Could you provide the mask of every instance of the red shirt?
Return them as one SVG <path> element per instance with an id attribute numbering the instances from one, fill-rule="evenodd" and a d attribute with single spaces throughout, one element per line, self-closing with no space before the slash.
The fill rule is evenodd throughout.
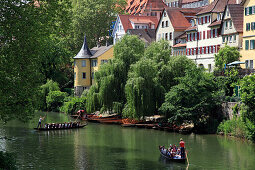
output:
<path id="1" fill-rule="evenodd" d="M 184 141 L 180 141 L 179 145 L 180 143 L 180 147 L 184 147 L 185 143 Z"/>

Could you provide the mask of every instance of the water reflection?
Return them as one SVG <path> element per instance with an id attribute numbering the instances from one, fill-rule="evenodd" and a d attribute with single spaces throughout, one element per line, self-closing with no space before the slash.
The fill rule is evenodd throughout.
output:
<path id="1" fill-rule="evenodd" d="M 32 129 L 37 125 L 38 117 L 45 113 L 39 113 L 32 121 L 26 124 L 15 121 L 10 122 L 5 126 L 0 128 L 0 149 L 18 153 L 17 154 L 19 169 L 113 169 L 186 169 L 187 165 L 175 162 L 168 161 L 160 157 L 160 153 L 157 146 L 161 145 L 178 144 L 180 138 L 183 138 L 186 144 L 190 164 L 189 169 L 255 169 L 255 148 L 254 144 L 213 135 L 184 135 L 149 129 L 123 128 L 113 125 L 106 125 L 91 123 L 87 126 L 81 129 L 76 129 L 44 131 L 36 131 Z M 46 122 L 60 122 L 71 121 L 68 117 L 63 114 L 53 113 L 48 113 Z M 1 139 L 5 136 L 12 140 Z"/>

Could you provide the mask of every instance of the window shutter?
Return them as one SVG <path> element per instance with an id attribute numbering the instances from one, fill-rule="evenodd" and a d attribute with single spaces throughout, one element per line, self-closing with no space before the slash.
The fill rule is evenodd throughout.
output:
<path id="1" fill-rule="evenodd" d="M 205 18 L 205 23 L 207 23 L 207 15 Z"/>
<path id="2" fill-rule="evenodd" d="M 249 40 L 245 40 L 245 50 L 249 50 Z"/>
<path id="3" fill-rule="evenodd" d="M 203 31 L 203 39 L 205 39 L 205 31 Z"/>
<path id="4" fill-rule="evenodd" d="M 245 16 L 247 16 L 247 8 L 245 8 Z"/>
<path id="5" fill-rule="evenodd" d="M 198 47 L 196 47 L 196 54 L 198 54 Z"/>
<path id="6" fill-rule="evenodd" d="M 213 53 L 213 46 L 211 46 L 211 53 Z"/>
<path id="7" fill-rule="evenodd" d="M 252 15 L 252 7 L 249 7 L 249 15 Z"/>
<path id="8" fill-rule="evenodd" d="M 208 16 L 208 21 L 210 24 L 210 16 Z"/>

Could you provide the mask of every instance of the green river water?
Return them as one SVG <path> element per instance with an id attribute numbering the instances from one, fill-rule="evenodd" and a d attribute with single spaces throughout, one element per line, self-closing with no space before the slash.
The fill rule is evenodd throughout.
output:
<path id="1" fill-rule="evenodd" d="M 193 134 L 187 135 L 183 135 L 176 133 L 172 133 L 150 129 L 126 128 L 116 125 L 108 125 L 93 123 L 89 123 L 84 129 L 79 129 L 38 132 L 33 129 L 37 124 L 40 114 L 43 115 L 46 113 L 37 113 L 34 119 L 28 123 L 22 123 L 18 121 L 12 121 L 5 125 L 0 122 L 0 150 L 16 153 L 18 168 L 21 169 L 81 169 L 95 169 L 102 170 L 115 169 L 119 170 L 124 169 L 135 169 L 139 170 L 146 169 L 186 169 L 188 164 L 170 162 L 161 157 L 158 149 L 158 145 L 178 144 L 180 138 L 184 139 L 188 153 L 189 164 L 188 169 L 241 169 L 246 170 L 248 169 L 255 170 L 255 145 L 249 142 L 231 138 L 214 135 L 199 135 Z M 63 114 L 55 113 L 48 113 L 45 122 L 64 122 L 72 119 Z"/>

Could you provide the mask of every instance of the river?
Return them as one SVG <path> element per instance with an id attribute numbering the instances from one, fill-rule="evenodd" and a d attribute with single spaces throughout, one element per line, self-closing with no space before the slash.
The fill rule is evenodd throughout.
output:
<path id="1" fill-rule="evenodd" d="M 108 125 L 93 123 L 89 123 L 84 129 L 77 129 L 39 132 L 32 129 L 37 125 L 38 117 L 46 113 L 37 113 L 34 119 L 27 123 L 23 123 L 15 120 L 6 124 L 0 123 L 0 151 L 15 152 L 17 159 L 17 164 L 19 169 L 89 169 L 97 169 L 101 170 L 106 169 L 135 169 L 139 170 L 146 169 L 187 169 L 187 164 L 169 162 L 161 157 L 158 150 L 158 145 L 178 144 L 180 137 L 185 141 L 188 153 L 189 165 L 188 169 L 248 169 L 255 170 L 255 146 L 253 143 L 232 138 L 214 135 L 199 135 L 193 134 L 187 135 L 183 135 L 176 133 L 172 133 L 150 129 L 126 128 L 116 125 Z M 72 120 L 64 114 L 54 113 L 48 113 L 45 120 L 47 122 L 62 122 Z"/>

